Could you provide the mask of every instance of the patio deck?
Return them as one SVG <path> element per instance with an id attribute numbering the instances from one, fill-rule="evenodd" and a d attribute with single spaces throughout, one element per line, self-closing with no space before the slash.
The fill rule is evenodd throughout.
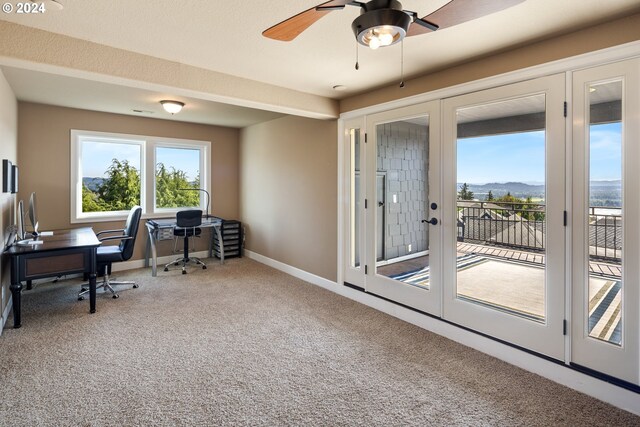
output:
<path id="1" fill-rule="evenodd" d="M 545 317 L 544 253 L 504 248 L 486 245 L 463 242 L 458 242 L 457 247 L 458 264 L 457 285 L 458 297 L 494 309 L 541 322 Z M 589 330 L 592 337 L 619 345 L 621 341 L 621 266 L 603 262 L 591 261 L 589 265 Z M 423 256 L 378 267 L 377 273 L 411 285 L 429 289 L 429 256 Z"/>

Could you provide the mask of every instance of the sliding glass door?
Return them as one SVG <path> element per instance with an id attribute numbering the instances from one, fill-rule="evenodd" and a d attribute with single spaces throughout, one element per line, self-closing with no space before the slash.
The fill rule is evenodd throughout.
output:
<path id="1" fill-rule="evenodd" d="M 573 246 L 572 363 L 602 372 L 635 384 L 639 382 L 638 360 L 639 344 L 638 330 L 639 326 L 640 233 L 639 218 L 640 171 L 638 165 L 640 157 L 640 90 L 639 77 L 640 61 L 632 60 L 573 73 L 574 112 L 573 179 L 574 190 L 573 205 Z"/>
<path id="2" fill-rule="evenodd" d="M 564 199 L 564 75 L 558 75 L 483 91 L 448 99 L 443 101 L 444 129 L 443 156 L 445 160 L 443 201 L 444 253 L 444 318 L 453 322 L 558 359 L 564 358 L 563 316 L 564 312 L 564 228 L 563 223 Z"/>

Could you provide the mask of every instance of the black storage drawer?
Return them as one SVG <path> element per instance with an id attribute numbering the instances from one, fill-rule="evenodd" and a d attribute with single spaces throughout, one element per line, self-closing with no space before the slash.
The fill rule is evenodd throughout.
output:
<path id="1" fill-rule="evenodd" d="M 232 220 L 226 220 L 222 219 L 221 233 L 223 242 L 225 258 L 242 257 L 242 252 L 244 244 L 244 235 L 242 225 L 240 221 Z M 220 249 L 221 241 L 220 243 L 217 233 L 214 233 L 213 251 L 214 257 L 221 258 Z"/>

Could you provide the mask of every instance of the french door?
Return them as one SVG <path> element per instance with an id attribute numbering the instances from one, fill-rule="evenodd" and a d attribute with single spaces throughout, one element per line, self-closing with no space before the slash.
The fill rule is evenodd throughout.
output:
<path id="1" fill-rule="evenodd" d="M 434 315 L 440 315 L 440 251 L 430 249 L 439 246 L 441 240 L 437 222 L 440 184 L 439 161 L 439 103 L 431 102 L 366 117 L 366 144 L 361 131 L 362 122 L 346 122 L 345 135 L 349 141 L 348 166 L 347 208 L 349 213 L 346 218 L 348 266 L 345 270 L 345 280 L 369 292 Z"/>
<path id="2" fill-rule="evenodd" d="M 565 204 L 564 181 L 564 75 L 556 75 L 451 98 L 443 101 L 444 131 L 443 156 L 445 160 L 443 193 L 444 267 L 444 284 L 443 317 L 453 322 L 557 359 L 564 358 L 564 228 L 563 223 Z"/>
<path id="3" fill-rule="evenodd" d="M 506 342 L 576 366 L 584 367 L 635 384 L 640 384 L 640 96 L 640 59 L 636 59 L 577 71 L 547 76 L 371 115 L 344 123 L 343 239 L 344 281 L 368 292 Z"/>
<path id="4" fill-rule="evenodd" d="M 640 60 L 629 60 L 573 73 L 574 114 L 573 129 L 573 222 L 572 339 L 571 362 L 633 383 L 639 384 L 639 356 L 640 248 L 640 166 Z"/>

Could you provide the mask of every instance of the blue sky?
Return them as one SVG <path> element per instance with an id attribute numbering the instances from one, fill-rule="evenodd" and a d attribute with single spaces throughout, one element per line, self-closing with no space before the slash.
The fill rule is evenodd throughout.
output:
<path id="1" fill-rule="evenodd" d="M 503 183 L 508 182 L 543 183 L 545 179 L 544 144 L 544 131 L 461 139 L 457 143 L 457 182 L 480 184 L 495 182 Z M 621 172 L 621 123 L 616 123 L 591 126 L 590 168 L 590 180 L 619 180 Z"/>
<path id="2" fill-rule="evenodd" d="M 195 149 L 156 147 L 156 163 L 163 163 L 168 168 L 172 167 L 178 170 L 186 171 L 188 180 L 193 180 L 197 175 L 199 167 L 199 159 L 200 151 Z"/>
<path id="3" fill-rule="evenodd" d="M 110 166 L 113 158 L 117 158 L 120 160 L 128 160 L 131 165 L 140 170 L 140 148 L 138 145 L 126 144 L 102 143 L 93 142 L 89 143 L 83 143 L 82 150 L 83 177 L 104 177 L 106 171 Z M 166 167 L 173 167 L 177 169 L 185 171 L 189 180 L 194 179 L 198 173 L 199 165 L 199 150 L 193 149 L 181 149 L 162 147 L 157 147 L 156 152 L 156 161 L 164 163 Z"/>

